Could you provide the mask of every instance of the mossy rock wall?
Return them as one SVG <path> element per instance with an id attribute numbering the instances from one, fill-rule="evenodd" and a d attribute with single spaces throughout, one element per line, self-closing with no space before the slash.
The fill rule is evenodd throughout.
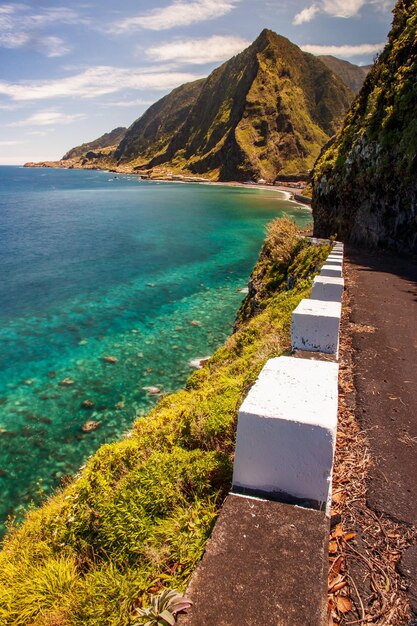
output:
<path id="1" fill-rule="evenodd" d="M 417 252 L 417 92 L 416 84 L 417 68 L 417 2 L 400 0 L 395 7 L 393 25 L 386 47 L 370 72 L 359 95 L 354 102 L 346 118 L 343 129 L 323 151 L 315 166 L 313 174 L 313 209 L 315 236 L 326 237 L 334 234 L 341 239 L 371 246 L 380 246 L 408 251 Z"/>

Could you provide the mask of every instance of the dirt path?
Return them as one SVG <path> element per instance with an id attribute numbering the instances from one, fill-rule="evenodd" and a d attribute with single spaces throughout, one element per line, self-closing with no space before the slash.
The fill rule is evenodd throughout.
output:
<path id="1" fill-rule="evenodd" d="M 352 307 L 350 322 L 353 333 L 353 368 L 356 393 L 356 416 L 362 429 L 366 432 L 372 465 L 368 476 L 366 501 L 369 508 L 378 515 L 382 515 L 407 528 L 417 525 L 417 263 L 387 253 L 377 254 L 350 249 L 346 254 L 350 302 Z M 404 578 L 412 611 L 417 617 L 417 545 L 407 549 L 398 567 Z M 411 624 L 417 624 L 414 617 Z"/>

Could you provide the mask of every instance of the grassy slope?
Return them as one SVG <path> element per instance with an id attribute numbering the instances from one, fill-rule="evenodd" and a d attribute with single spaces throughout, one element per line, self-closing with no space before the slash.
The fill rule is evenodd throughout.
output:
<path id="1" fill-rule="evenodd" d="M 137 420 L 130 436 L 121 442 L 102 446 L 70 485 L 28 516 L 22 527 L 10 530 L 0 554 L 0 624 L 17 626 L 129 626 L 132 608 L 148 601 L 148 596 L 165 586 L 184 589 L 195 566 L 201 556 L 224 497 L 230 487 L 237 410 L 267 359 L 288 350 L 291 313 L 301 299 L 308 296 L 312 278 L 329 251 L 328 246 L 313 246 L 296 236 L 288 223 L 271 229 L 252 278 L 250 294 L 241 308 L 237 330 L 203 368 L 190 377 L 184 390 L 163 399 L 147 418 Z"/>

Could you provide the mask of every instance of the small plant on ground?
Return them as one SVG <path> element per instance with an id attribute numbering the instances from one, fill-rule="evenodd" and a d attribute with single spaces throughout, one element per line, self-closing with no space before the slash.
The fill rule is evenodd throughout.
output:
<path id="1" fill-rule="evenodd" d="M 192 606 L 192 602 L 186 599 L 175 590 L 170 590 L 166 589 L 159 595 L 151 597 L 151 606 L 147 608 L 140 608 L 135 610 L 135 616 L 140 620 L 134 622 L 132 626 L 175 626 L 177 615 Z"/>

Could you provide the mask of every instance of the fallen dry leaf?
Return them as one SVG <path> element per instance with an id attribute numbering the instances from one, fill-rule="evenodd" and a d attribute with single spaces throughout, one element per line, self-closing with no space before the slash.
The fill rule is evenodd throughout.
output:
<path id="1" fill-rule="evenodd" d="M 339 574 L 329 582 L 329 592 L 333 592 L 337 591 L 341 589 L 347 585 L 347 583 L 341 575 Z"/>
<path id="2" fill-rule="evenodd" d="M 336 596 L 335 601 L 337 608 L 340 613 L 344 614 L 352 610 L 353 605 L 350 599 L 344 596 Z"/>
<path id="3" fill-rule="evenodd" d="M 331 541 L 329 545 L 329 550 L 330 554 L 335 554 L 338 550 L 338 545 L 336 541 Z"/>
<path id="4" fill-rule="evenodd" d="M 356 537 L 356 533 L 348 533 L 344 535 L 344 539 L 346 542 L 351 540 L 352 539 Z"/>

